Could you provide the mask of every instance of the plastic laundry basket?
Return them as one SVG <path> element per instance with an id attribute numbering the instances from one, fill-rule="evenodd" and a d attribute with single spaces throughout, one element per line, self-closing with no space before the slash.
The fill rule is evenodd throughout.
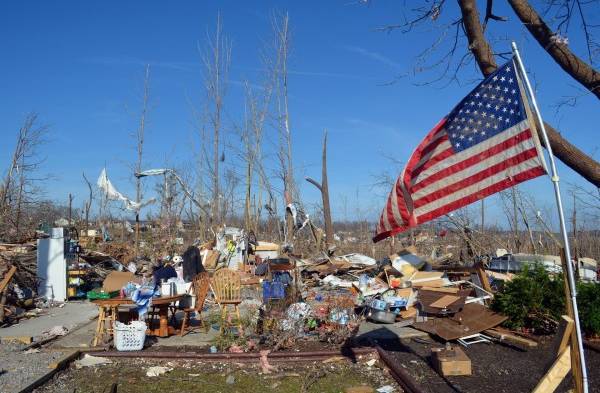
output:
<path id="1" fill-rule="evenodd" d="M 133 351 L 142 350 L 144 345 L 147 327 L 146 323 L 142 321 L 133 321 L 129 324 L 124 324 L 117 321 L 114 327 L 114 340 L 115 346 L 118 351 Z"/>

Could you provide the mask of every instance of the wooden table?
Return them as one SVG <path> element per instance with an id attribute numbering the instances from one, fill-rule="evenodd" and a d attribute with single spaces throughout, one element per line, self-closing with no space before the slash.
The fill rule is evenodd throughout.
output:
<path id="1" fill-rule="evenodd" d="M 90 301 L 99 306 L 99 316 L 93 346 L 97 346 L 98 342 L 101 341 L 105 333 L 112 333 L 112 325 L 118 318 L 118 307 L 124 305 L 133 305 L 135 304 L 131 298 L 113 298 L 109 299 L 98 299 Z M 174 333 L 174 328 L 168 325 L 168 313 L 169 305 L 182 299 L 184 295 L 176 295 L 174 296 L 165 296 L 153 298 L 151 307 L 155 307 L 158 309 L 159 323 L 158 327 L 149 326 L 146 334 L 161 337 L 167 337 Z M 108 321 L 109 327 L 105 326 Z"/>

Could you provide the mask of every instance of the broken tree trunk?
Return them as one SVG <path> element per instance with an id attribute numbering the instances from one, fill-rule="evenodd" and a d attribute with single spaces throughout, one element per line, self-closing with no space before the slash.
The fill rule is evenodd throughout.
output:
<path id="1" fill-rule="evenodd" d="M 469 47 L 483 75 L 486 77 L 492 73 L 498 68 L 490 45 L 486 39 L 484 33 L 480 20 L 479 14 L 475 0 L 458 0 L 461 11 L 464 28 L 468 39 Z M 600 164 L 563 138 L 559 132 L 549 124 L 545 122 L 546 129 L 548 136 L 554 155 L 558 158 L 566 165 L 597 187 L 600 187 Z M 536 123 L 538 131 L 542 128 Z M 543 138 L 539 137 L 543 144 L 544 146 Z"/>
<path id="2" fill-rule="evenodd" d="M 569 48 L 567 44 L 562 42 L 557 35 L 549 27 L 527 0 L 509 0 L 508 2 L 521 21 L 540 45 L 554 60 L 563 70 L 596 96 L 600 100 L 600 73 L 572 52 Z"/>
<path id="3" fill-rule="evenodd" d="M 327 130 L 324 133 L 322 156 L 322 178 L 320 184 L 312 178 L 307 177 L 306 180 L 318 188 L 321 193 L 322 199 L 326 241 L 327 247 L 333 244 L 334 231 L 332 222 L 330 204 L 327 171 Z"/>

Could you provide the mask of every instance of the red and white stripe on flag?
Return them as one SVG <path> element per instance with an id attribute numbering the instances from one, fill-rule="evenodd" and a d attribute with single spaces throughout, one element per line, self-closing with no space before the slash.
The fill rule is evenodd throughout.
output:
<path id="1" fill-rule="evenodd" d="M 540 144 L 530 116 L 527 100 L 513 62 L 509 61 L 481 83 L 429 132 L 413 153 L 391 191 L 380 217 L 374 241 L 378 241 L 429 221 L 488 196 L 527 180 L 546 174 L 546 168 Z"/>

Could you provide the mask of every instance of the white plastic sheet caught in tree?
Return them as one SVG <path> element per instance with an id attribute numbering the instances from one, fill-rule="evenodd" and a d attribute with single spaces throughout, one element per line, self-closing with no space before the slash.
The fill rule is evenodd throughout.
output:
<path id="1" fill-rule="evenodd" d="M 97 181 L 98 186 L 103 192 L 105 196 L 108 200 L 119 200 L 123 202 L 125 209 L 133 211 L 139 211 L 143 207 L 153 203 L 156 199 L 150 199 L 150 200 L 139 203 L 128 198 L 121 193 L 116 189 L 108 178 L 105 167 L 103 169 Z"/>

